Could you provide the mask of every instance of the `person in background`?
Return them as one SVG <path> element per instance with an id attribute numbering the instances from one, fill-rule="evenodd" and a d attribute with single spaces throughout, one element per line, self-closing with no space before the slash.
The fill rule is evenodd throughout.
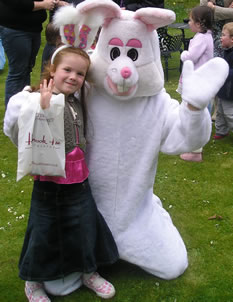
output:
<path id="1" fill-rule="evenodd" d="M 41 72 L 43 72 L 44 66 L 45 65 L 48 63 L 51 58 L 53 53 L 57 47 L 58 47 L 61 42 L 61 39 L 59 29 L 55 28 L 52 23 L 53 22 L 49 22 L 47 25 L 45 30 L 46 44 L 43 50 L 42 57 L 41 68 Z"/>
<path id="2" fill-rule="evenodd" d="M 0 0 L 0 21 L 2 42 L 8 61 L 8 73 L 5 86 L 5 107 L 6 107 L 11 96 L 22 90 L 25 86 L 30 85 L 30 75 L 33 67 L 34 67 L 36 59 L 41 43 L 41 38 L 42 24 L 47 18 L 47 10 L 53 10 L 58 0 L 40 0 L 36 1 L 28 0 L 23 1 L 13 0 Z"/>
<path id="3" fill-rule="evenodd" d="M 191 10 L 189 20 L 189 26 L 191 31 L 195 33 L 194 37 L 190 41 L 189 45 L 188 50 L 183 51 L 180 58 L 182 62 L 187 60 L 191 60 L 194 65 L 194 69 L 197 69 L 209 60 L 213 58 L 214 54 L 213 53 L 214 49 L 212 33 L 211 31 L 213 23 L 213 13 L 212 9 L 206 6 L 197 6 Z M 202 161 L 202 148 L 189 153 L 180 154 L 180 158 L 187 161 L 193 161 L 198 162 Z M 177 91 L 182 94 L 182 75 L 181 75 Z"/>
<path id="4" fill-rule="evenodd" d="M 223 50 L 221 44 L 221 35 L 222 29 L 225 23 L 228 22 L 233 21 L 233 11 L 232 0 L 200 0 L 200 5 L 203 6 L 203 5 L 208 6 L 213 10 L 214 14 L 214 21 L 213 28 L 212 32 L 214 41 L 214 57 L 223 57 Z M 212 111 L 213 111 L 212 118 L 213 121 L 217 120 L 216 119 L 217 106 L 218 100 L 217 95 L 214 100 Z M 214 139 L 216 139 L 215 136 Z"/>
<path id="5" fill-rule="evenodd" d="M 50 102 L 55 101 L 63 94 L 65 98 L 64 119 L 65 148 L 66 156 L 65 173 L 67 177 L 35 175 L 34 181 L 29 219 L 19 263 L 19 277 L 25 281 L 25 292 L 29 302 L 50 302 L 47 292 L 53 295 L 66 295 L 78 288 L 83 284 L 102 298 L 111 298 L 116 293 L 113 285 L 101 277 L 96 271 L 100 265 L 109 265 L 118 260 L 118 251 L 110 230 L 97 208 L 90 189 L 88 179 L 89 172 L 85 159 L 85 98 L 86 78 L 90 64 L 90 59 L 86 52 L 80 49 L 63 45 L 55 51 L 50 62 L 46 66 L 39 86 L 27 91 L 20 92 L 11 98 L 4 119 L 4 133 L 14 141 L 20 108 L 28 97 L 35 98 L 39 95 L 40 105 L 47 115 L 50 111 Z"/>
<path id="6" fill-rule="evenodd" d="M 4 68 L 5 62 L 6 62 L 4 49 L 2 43 L 1 35 L 2 29 L 1 25 L 0 27 L 0 73 Z"/>
<path id="7" fill-rule="evenodd" d="M 137 0 L 115 0 L 113 1 L 119 5 L 119 6 L 128 10 L 135 11 L 138 9 L 145 7 L 153 7 L 164 8 L 164 0 L 147 0 L 143 1 Z"/>
<path id="8" fill-rule="evenodd" d="M 215 126 L 216 132 L 214 136 L 216 140 L 223 138 L 227 136 L 229 132 L 233 130 L 233 22 L 229 22 L 231 23 L 226 23 L 223 27 L 222 31 L 221 40 L 222 47 L 224 51 L 224 58 L 229 65 L 229 74 L 224 84 L 217 94 L 218 98 L 218 105 Z"/>

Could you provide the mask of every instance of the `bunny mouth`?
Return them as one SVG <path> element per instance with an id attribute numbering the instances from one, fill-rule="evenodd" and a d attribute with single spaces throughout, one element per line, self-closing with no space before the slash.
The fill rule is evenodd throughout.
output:
<path id="1" fill-rule="evenodd" d="M 134 85 L 130 87 L 128 87 L 124 85 L 117 85 L 111 81 L 110 77 L 107 77 L 107 81 L 109 88 L 110 88 L 114 95 L 121 96 L 128 96 L 132 94 L 135 90 L 136 89 L 136 85 Z"/>

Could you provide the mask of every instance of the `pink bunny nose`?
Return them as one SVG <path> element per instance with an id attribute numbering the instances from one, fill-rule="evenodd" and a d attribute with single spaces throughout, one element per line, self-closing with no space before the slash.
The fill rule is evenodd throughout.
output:
<path id="1" fill-rule="evenodd" d="M 130 77 L 131 75 L 131 71 L 128 67 L 124 67 L 123 69 L 122 67 L 121 73 L 122 77 L 126 79 Z"/>

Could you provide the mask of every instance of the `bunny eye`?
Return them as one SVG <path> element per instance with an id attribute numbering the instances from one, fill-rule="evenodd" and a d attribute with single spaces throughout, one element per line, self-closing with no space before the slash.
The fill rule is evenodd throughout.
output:
<path id="1" fill-rule="evenodd" d="M 120 54 L 120 49 L 117 47 L 113 47 L 115 48 L 112 48 L 110 52 L 110 56 L 112 61 L 116 59 L 116 58 L 120 56 L 121 52 Z"/>
<path id="2" fill-rule="evenodd" d="M 138 58 L 138 52 L 135 48 L 131 48 L 127 53 L 127 56 L 133 60 L 131 61 L 136 61 Z"/>

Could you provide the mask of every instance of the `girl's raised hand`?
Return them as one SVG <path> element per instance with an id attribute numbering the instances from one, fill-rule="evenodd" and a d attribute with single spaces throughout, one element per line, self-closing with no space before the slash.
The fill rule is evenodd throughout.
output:
<path id="1" fill-rule="evenodd" d="M 54 85 L 53 80 L 54 79 L 50 79 L 49 83 L 47 85 L 47 81 L 48 80 L 44 79 L 43 83 L 40 84 L 40 105 L 42 109 L 46 109 L 50 107 L 50 102 L 52 95 Z"/>

